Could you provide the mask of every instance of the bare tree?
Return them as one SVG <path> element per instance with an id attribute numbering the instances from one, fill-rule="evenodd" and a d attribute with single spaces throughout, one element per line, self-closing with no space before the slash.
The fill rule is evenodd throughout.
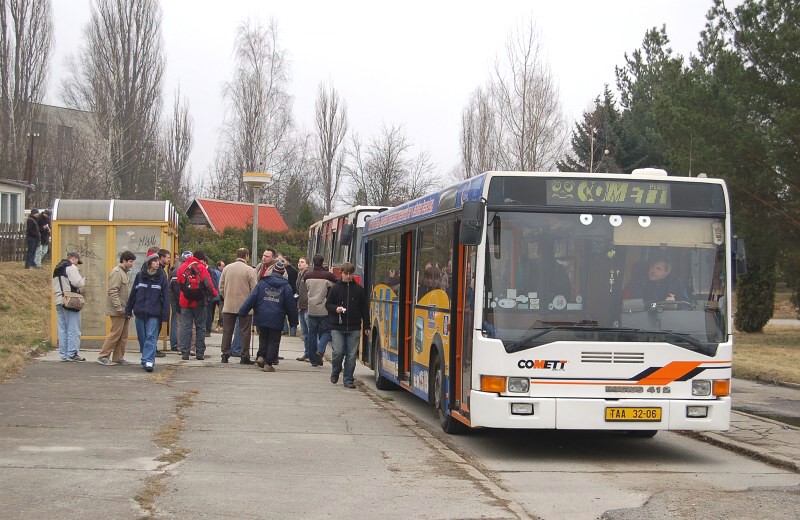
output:
<path id="1" fill-rule="evenodd" d="M 466 179 L 497 167 L 498 155 L 498 132 L 496 126 L 495 115 L 490 94 L 479 87 L 472 95 L 468 106 L 463 110 L 460 140 L 463 170 L 458 171 L 457 179 Z"/>
<path id="2" fill-rule="evenodd" d="M 506 44 L 504 60 L 496 60 L 490 84 L 490 91 L 496 115 L 496 128 L 499 138 L 499 166 L 507 169 L 529 171 L 550 169 L 562 155 L 567 131 L 560 105 L 558 89 L 544 56 L 540 39 L 533 23 L 529 22 L 527 28 L 517 28 L 509 37 Z"/>
<path id="3" fill-rule="evenodd" d="M 106 195 L 127 198 L 154 198 L 159 162 L 160 119 L 162 104 L 162 82 L 165 64 L 162 48 L 161 26 L 162 14 L 157 0 L 95 0 L 90 21 L 84 30 L 85 41 L 76 58 L 69 59 L 69 76 L 62 84 L 62 97 L 68 106 L 94 112 L 96 132 L 107 140 L 111 178 L 114 190 Z"/>
<path id="4" fill-rule="evenodd" d="M 185 97 L 181 100 L 180 87 L 176 90 L 171 118 L 164 128 L 163 143 L 163 170 L 160 182 L 161 191 L 159 195 L 163 197 L 170 196 L 181 207 L 187 207 L 190 202 L 188 190 L 189 185 L 187 168 L 189 155 L 192 147 L 193 129 L 193 120 L 189 112 L 189 102 Z"/>
<path id="5" fill-rule="evenodd" d="M 19 179 L 31 181 L 23 168 L 25 164 L 24 158 L 29 141 L 25 136 L 32 131 L 35 106 L 42 100 L 45 90 L 50 55 L 52 48 L 52 16 L 50 0 L 0 0 L 0 136 L 0 178 Z"/>
<path id="6" fill-rule="evenodd" d="M 277 22 L 272 18 L 266 28 L 260 22 L 246 21 L 239 26 L 235 43 L 236 67 L 233 80 L 225 84 L 223 96 L 228 108 L 220 145 L 212 172 L 211 190 L 227 199 L 242 201 L 252 197 L 251 192 L 242 182 L 242 172 L 263 170 L 270 171 L 278 182 L 289 165 L 292 146 L 288 141 L 293 125 L 291 110 L 292 100 L 286 89 L 290 76 L 290 69 L 286 53 L 279 45 Z M 262 200 L 273 198 L 274 191 L 264 190 Z"/>
<path id="7" fill-rule="evenodd" d="M 352 204 L 379 205 L 393 206 L 428 193 L 439 186 L 439 182 L 433 175 L 434 168 L 430 161 L 428 154 L 424 152 L 414 157 L 409 157 L 413 143 L 408 140 L 402 127 L 393 126 L 388 128 L 384 126 L 378 136 L 372 138 L 369 144 L 365 147 L 357 136 L 352 136 L 352 145 L 350 153 L 352 164 L 347 170 L 352 184 L 348 202 Z"/>
<path id="8" fill-rule="evenodd" d="M 319 179 L 322 186 L 323 207 L 326 213 L 331 211 L 334 199 L 338 192 L 343 170 L 345 150 L 340 147 L 345 138 L 348 126 L 347 109 L 346 102 L 341 100 L 337 91 L 332 85 L 326 86 L 320 82 L 315 105 L 315 118 L 317 130 L 319 170 Z"/>

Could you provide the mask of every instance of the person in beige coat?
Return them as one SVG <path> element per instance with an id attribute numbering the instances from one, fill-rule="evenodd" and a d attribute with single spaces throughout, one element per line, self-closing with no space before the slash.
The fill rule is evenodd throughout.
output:
<path id="1" fill-rule="evenodd" d="M 115 364 L 129 364 L 124 359 L 128 333 L 129 318 L 125 316 L 125 306 L 129 297 L 131 283 L 128 274 L 136 258 L 135 254 L 129 251 L 124 251 L 120 256 L 120 263 L 109 273 L 108 278 L 106 306 L 106 313 L 111 319 L 111 329 L 102 347 L 97 361 L 102 365 L 109 366 Z"/>
<path id="2" fill-rule="evenodd" d="M 242 340 L 242 348 L 240 364 L 254 364 L 250 357 L 250 351 L 252 320 L 252 312 L 245 316 L 238 316 L 238 312 L 240 308 L 257 284 L 256 270 L 248 265 L 249 253 L 248 248 L 241 248 L 236 251 L 236 260 L 232 263 L 225 266 L 222 272 L 219 284 L 219 291 L 223 299 L 222 316 L 223 329 L 222 340 L 222 363 L 227 363 L 231 355 L 231 347 L 235 324 L 238 317 L 239 321 L 239 329 Z"/>

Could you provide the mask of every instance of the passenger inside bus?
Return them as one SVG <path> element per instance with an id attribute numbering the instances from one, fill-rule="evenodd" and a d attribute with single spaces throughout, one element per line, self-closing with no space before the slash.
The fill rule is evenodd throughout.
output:
<path id="1" fill-rule="evenodd" d="M 656 257 L 650 261 L 647 272 L 639 275 L 631 281 L 625 291 L 625 299 L 641 299 L 648 304 L 667 301 L 679 301 L 690 302 L 686 289 L 686 283 L 678 277 L 672 273 L 672 266 L 670 261 L 663 257 Z"/>

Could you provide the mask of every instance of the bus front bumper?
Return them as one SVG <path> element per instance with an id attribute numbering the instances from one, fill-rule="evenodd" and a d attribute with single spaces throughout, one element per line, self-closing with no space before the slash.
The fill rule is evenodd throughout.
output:
<path id="1" fill-rule="evenodd" d="M 518 397 L 506 396 L 473 390 L 470 395 L 470 419 L 472 427 L 536 429 L 610 430 L 679 430 L 702 431 L 724 431 L 729 429 L 731 409 L 731 397 L 724 397 L 711 400 L 687 400 L 623 399 L 613 400 L 597 399 Z M 622 408 L 646 410 L 650 413 L 655 409 L 660 409 L 660 420 L 647 418 L 624 420 L 607 420 L 607 408 Z M 512 404 L 532 404 L 532 414 L 512 414 Z M 707 417 L 687 417 L 688 407 L 707 407 Z"/>

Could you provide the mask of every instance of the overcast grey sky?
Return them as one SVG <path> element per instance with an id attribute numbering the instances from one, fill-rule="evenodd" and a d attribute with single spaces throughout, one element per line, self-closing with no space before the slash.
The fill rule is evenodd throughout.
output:
<path id="1" fill-rule="evenodd" d="M 535 21 L 553 72 L 558 83 L 564 112 L 571 121 L 580 117 L 607 83 L 614 89 L 614 67 L 623 64 L 624 54 L 639 48 L 647 29 L 665 24 L 675 52 L 685 55 L 695 52 L 711 0 L 688 0 L 434 1 L 353 1 L 189 0 L 163 0 L 162 5 L 167 71 L 164 87 L 165 106 L 170 106 L 174 89 L 179 85 L 189 99 L 196 128 L 191 163 L 194 179 L 204 178 L 212 159 L 224 113 L 221 95 L 223 83 L 232 76 L 234 34 L 239 23 L 249 17 L 261 19 L 266 26 L 271 16 L 279 22 L 280 41 L 289 54 L 292 73 L 291 91 L 296 122 L 302 129 L 313 130 L 314 104 L 318 82 L 330 80 L 348 104 L 350 128 L 366 140 L 384 124 L 403 124 L 409 138 L 419 150 L 427 150 L 443 176 L 459 163 L 458 143 L 461 113 L 472 91 L 488 79 L 490 67 L 512 28 L 531 17 Z M 90 14 L 90 0 L 53 0 L 55 44 L 47 103 L 62 105 L 59 92 L 66 56 L 76 53 Z"/>

